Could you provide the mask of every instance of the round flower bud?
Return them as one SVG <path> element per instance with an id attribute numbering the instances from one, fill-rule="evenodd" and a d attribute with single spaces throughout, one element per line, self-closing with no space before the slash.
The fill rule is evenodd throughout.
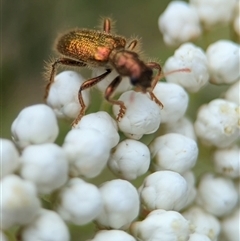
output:
<path id="1" fill-rule="evenodd" d="M 193 40 L 199 37 L 201 33 L 200 21 L 196 11 L 192 6 L 185 2 L 181 1 L 172 1 L 168 6 L 164 12 L 159 18 L 158 23 L 159 28 L 163 35 L 164 42 L 168 45 L 172 46 L 176 46 L 188 41 Z"/>
<path id="2" fill-rule="evenodd" d="M 139 140 L 141 139 L 143 135 L 141 134 L 137 135 L 139 134 L 125 133 L 124 134 L 125 136 L 130 139 Z"/>
<path id="3" fill-rule="evenodd" d="M 176 122 L 177 121 L 184 116 L 188 106 L 188 102 L 189 100 L 187 92 L 180 86 L 176 84 L 172 83 L 167 83 L 159 82 L 154 89 L 153 92 L 156 96 L 163 104 L 164 107 L 161 111 L 161 122 L 164 123 Z"/>
<path id="4" fill-rule="evenodd" d="M 206 104 L 201 106 L 198 111 L 197 118 L 195 122 L 195 130 L 197 135 L 205 144 L 209 145 L 213 145 L 217 147 L 222 148 L 232 145 L 238 138 L 239 134 L 239 118 L 240 112 L 238 107 L 235 103 L 227 101 L 223 99 L 216 99 Z"/>
<path id="5" fill-rule="evenodd" d="M 178 211 L 182 209 L 186 205 L 187 199 L 188 189 L 188 185 L 185 179 L 179 174 L 175 172 L 169 171 L 157 171 L 147 176 L 143 182 L 139 189 L 139 193 L 142 204 L 146 210 L 151 211 L 157 209 L 174 210 Z"/>
<path id="6" fill-rule="evenodd" d="M 222 233 L 225 239 L 225 240 L 232 241 L 239 241 L 240 237 L 240 232 L 239 234 L 240 226 L 239 220 L 240 214 L 240 210 L 239 208 L 235 210 L 234 211 L 234 212 L 230 214 L 230 215 L 224 218 L 221 223 L 222 229 Z"/>
<path id="7" fill-rule="evenodd" d="M 36 189 L 33 183 L 23 180 L 15 175 L 8 175 L 1 180 L 1 192 L 5 194 L 1 196 L 0 208 L 1 212 L 1 219 L 0 228 L 5 230 L 14 226 L 15 225 L 25 225 L 33 221 L 34 218 L 37 214 L 40 209 L 40 202 L 37 196 Z"/>
<path id="8" fill-rule="evenodd" d="M 239 67 L 240 69 L 240 49 L 239 45 L 231 41 L 227 40 L 220 40 L 212 44 L 207 48 L 206 53 L 208 61 L 208 65 L 210 76 L 210 82 L 216 84 L 229 84 L 234 82 L 238 80 L 240 76 Z M 218 12 L 215 7 L 214 12 Z M 224 4 L 224 9 L 226 4 Z"/>
<path id="9" fill-rule="evenodd" d="M 238 80 L 238 81 L 231 85 L 226 92 L 224 96 L 225 99 L 232 102 L 237 103 L 235 104 L 240 105 L 240 99 L 239 95 L 240 85 L 240 80 Z"/>
<path id="10" fill-rule="evenodd" d="M 188 184 L 188 186 L 193 187 L 195 186 L 195 182 L 196 182 L 194 173 L 192 172 L 194 171 L 187 171 L 182 174 L 183 178 L 184 177 Z"/>
<path id="11" fill-rule="evenodd" d="M 15 172 L 19 166 L 19 154 L 14 144 L 9 140 L 0 138 L 1 150 L 1 167 L 0 178 L 1 178 L 7 175 L 11 174 Z"/>
<path id="12" fill-rule="evenodd" d="M 113 173 L 121 178 L 125 179 L 130 180 L 136 179 L 138 176 L 142 175 L 148 171 L 150 163 L 150 152 L 147 146 L 139 141 L 127 139 L 123 141 L 117 145 L 114 151 L 111 155 L 109 159 L 108 164 L 109 167 Z"/>
<path id="13" fill-rule="evenodd" d="M 182 174 L 182 175 L 186 181 L 188 186 L 188 190 L 187 199 L 186 203 L 184 207 L 185 208 L 192 204 L 194 202 L 197 195 L 197 191 L 195 185 L 195 177 L 193 172 L 192 171 L 188 171 Z"/>
<path id="14" fill-rule="evenodd" d="M 198 188 L 198 196 L 196 200 L 197 200 L 198 204 L 202 206 L 205 210 L 214 215 L 218 217 L 221 217 L 230 213 L 236 205 L 238 200 L 238 195 L 236 191 L 233 183 L 230 179 L 222 177 L 214 177 L 214 176 L 210 174 L 205 174 L 200 180 L 200 182 Z"/>
<path id="15" fill-rule="evenodd" d="M 227 24 L 232 20 L 234 11 L 235 4 L 236 0 L 228 0 L 226 3 L 226 0 L 214 0 L 210 1 L 206 0 L 189 0 L 190 4 L 195 8 L 200 19 L 206 29 L 208 29 L 212 28 L 217 25 L 222 24 Z"/>
<path id="16" fill-rule="evenodd" d="M 190 234 L 190 236 L 188 240 L 189 241 L 211 241 L 211 240 L 208 236 L 201 234 L 200 234 L 196 232 L 197 233 Z"/>
<path id="17" fill-rule="evenodd" d="M 193 140 L 180 134 L 174 133 L 170 133 L 156 138 L 149 146 L 151 154 L 153 160 L 152 165 L 154 170 L 169 170 L 174 171 L 179 173 L 183 173 L 186 171 L 191 169 L 195 164 L 197 160 L 198 154 L 198 148 L 197 143 Z"/>
<path id="18" fill-rule="evenodd" d="M 61 188 L 58 199 L 57 211 L 63 219 L 72 223 L 76 225 L 84 225 L 92 221 L 98 216 L 102 209 L 102 198 L 99 189 L 94 185 L 86 182 L 79 178 L 72 178 L 62 190 Z"/>
<path id="19" fill-rule="evenodd" d="M 159 127 L 160 123 L 160 117 L 161 119 L 160 113 L 161 107 L 159 106 L 145 94 L 138 92 L 132 91 L 124 92 L 118 100 L 123 101 L 126 108 L 126 112 L 124 116 L 120 120 L 118 123 L 119 127 L 122 132 L 127 133 L 128 136 L 132 135 L 136 137 L 136 136 L 141 138 L 141 135 L 154 133 Z M 119 112 L 120 107 L 118 105 L 114 105 L 113 108 L 114 115 L 117 116 Z"/>
<path id="20" fill-rule="evenodd" d="M 113 71 L 109 74 L 102 80 L 98 83 L 97 82 L 96 86 L 101 92 L 105 93 L 105 91 L 112 81 L 119 75 L 116 70 L 111 70 Z M 114 94 L 121 93 L 126 91 L 132 89 L 132 86 L 129 77 L 123 77 L 121 82 L 114 92 Z M 102 68 L 100 67 L 98 68 L 94 68 L 92 72 L 92 77 L 100 76 L 102 74 L 106 72 L 106 68 Z"/>
<path id="21" fill-rule="evenodd" d="M 23 178 L 32 182 L 36 185 L 38 192 L 42 194 L 48 194 L 62 186 L 66 182 L 68 178 L 68 162 L 65 156 L 64 150 L 55 144 L 51 143 L 45 143 L 47 144 L 36 145 L 32 145 L 25 148 L 22 153 L 21 160 L 20 158 L 21 163 L 21 167 L 20 174 Z"/>
<path id="22" fill-rule="evenodd" d="M 174 211 L 169 211 L 158 209 L 159 210 L 152 211 L 145 219 L 141 221 L 135 222 L 131 225 L 131 232 L 137 240 L 146 241 L 155 241 L 162 240 L 166 241 L 181 240 L 188 241 L 189 235 L 192 231 L 191 226 L 187 220 L 179 213 Z"/>
<path id="23" fill-rule="evenodd" d="M 166 73 L 166 78 L 167 82 L 179 84 L 180 85 L 190 92 L 196 92 L 200 90 L 204 86 L 208 83 L 209 78 L 208 67 L 207 59 L 205 54 L 202 49 L 198 47 L 191 43 L 185 43 L 177 49 L 172 57 L 168 58 L 164 66 L 164 73 Z M 190 69 L 190 72 L 184 71 L 176 71 L 179 69 Z"/>
<path id="24" fill-rule="evenodd" d="M 54 81 L 51 86 L 48 96 L 46 100 L 47 104 L 53 109 L 55 113 L 58 118 L 73 119 L 79 114 L 81 107 L 78 98 L 78 92 L 82 83 L 85 81 L 81 75 L 74 71 L 64 71 L 59 74 L 55 76 Z M 88 106 L 89 104 L 89 90 L 83 90 L 82 94 L 85 105 Z"/>
<path id="25" fill-rule="evenodd" d="M 127 229 L 132 221 L 138 216 L 140 205 L 138 193 L 134 186 L 130 182 L 123 180 L 119 179 L 115 179 L 104 183 L 100 188 L 100 190 L 103 200 L 103 208 L 101 212 L 98 216 L 96 220 L 98 225 L 101 227 L 115 229 Z"/>
<path id="26" fill-rule="evenodd" d="M 167 122 L 164 127 L 165 127 L 165 133 L 176 133 L 181 134 L 196 141 L 196 135 L 194 129 L 193 123 L 187 118 L 184 116 L 181 118 L 176 122 Z"/>
<path id="27" fill-rule="evenodd" d="M 231 178 L 236 178 L 240 177 L 240 148 L 236 146 L 232 146 L 232 147 L 221 149 L 219 149 L 214 152 L 213 159 L 215 171 Z"/>
<path id="28" fill-rule="evenodd" d="M 11 130 L 13 138 L 15 142 L 20 148 L 24 148 L 29 145 L 36 144 L 40 144 L 50 142 L 54 142 L 56 139 L 59 131 L 56 117 L 52 109 L 46 105 L 42 104 L 37 104 L 39 105 L 35 105 L 28 107 L 24 108 L 19 114 L 12 124 Z"/>
<path id="29" fill-rule="evenodd" d="M 93 239 L 87 241 L 136 241 L 136 239 L 134 237 L 127 233 L 121 230 L 102 230 L 97 232 Z"/>
<path id="30" fill-rule="evenodd" d="M 106 165 L 110 154 L 111 147 L 109 141 L 100 131 L 93 129 L 72 129 L 66 136 L 62 147 L 66 154 L 69 162 L 70 176 L 82 176 L 92 178 L 98 175 L 103 169 Z"/>
<path id="31" fill-rule="evenodd" d="M 67 225 L 64 222 L 59 215 L 55 212 L 50 210 L 42 209 L 38 214 L 33 221 L 24 227 L 21 232 L 21 240 L 28 241 L 37 240 L 48 241 L 46 240 L 57 241 L 68 241 L 70 240 L 70 236 Z"/>
<path id="32" fill-rule="evenodd" d="M 213 241 L 217 241 L 220 233 L 221 229 L 220 223 L 217 218 L 203 210 L 203 209 L 197 206 L 193 206 L 191 207 L 182 213 L 183 216 L 193 224 L 195 228 L 195 232 L 200 234 L 205 235 L 211 240 Z"/>
<path id="33" fill-rule="evenodd" d="M 74 128 L 81 129 L 95 129 L 102 133 L 106 138 L 106 140 L 109 140 L 109 143 L 111 147 L 113 147 L 117 145 L 120 139 L 117 128 L 117 124 L 115 120 L 106 112 L 102 111 L 100 111 L 96 113 L 93 113 L 83 116 L 81 120 L 78 124 L 74 126 Z"/>

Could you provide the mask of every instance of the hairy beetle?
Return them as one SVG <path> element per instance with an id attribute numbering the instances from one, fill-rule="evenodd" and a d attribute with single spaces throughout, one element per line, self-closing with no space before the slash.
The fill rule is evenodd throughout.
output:
<path id="1" fill-rule="evenodd" d="M 150 62 L 146 63 L 142 61 L 137 53 L 133 51 L 138 43 L 136 39 L 127 44 L 127 38 L 110 33 L 111 27 L 111 23 L 110 19 L 106 18 L 103 25 L 103 31 L 90 30 L 86 29 L 81 29 L 73 30 L 63 35 L 57 40 L 56 49 L 62 56 L 51 63 L 51 70 L 49 82 L 46 87 L 45 98 L 46 99 L 48 95 L 50 87 L 54 80 L 57 65 L 62 65 L 84 67 L 105 67 L 107 71 L 98 76 L 85 81 L 80 87 L 78 94 L 78 97 L 81 108 L 80 112 L 72 124 L 77 124 L 84 114 L 86 107 L 82 97 L 82 91 L 93 86 L 99 82 L 115 69 L 119 75 L 110 83 L 105 92 L 105 97 L 109 102 L 121 106 L 116 120 L 120 120 L 125 115 L 126 107 L 122 101 L 112 99 L 111 96 L 121 81 L 123 76 L 127 76 L 130 78 L 131 84 L 144 93 L 148 92 L 153 100 L 160 106 L 163 107 L 163 105 L 155 96 L 152 91 L 161 76 L 161 65 L 155 62 Z M 153 77 L 153 69 L 157 69 L 157 74 Z"/>

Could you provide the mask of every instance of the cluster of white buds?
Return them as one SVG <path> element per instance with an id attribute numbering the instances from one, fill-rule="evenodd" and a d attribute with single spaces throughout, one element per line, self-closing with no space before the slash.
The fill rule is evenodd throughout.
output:
<path id="1" fill-rule="evenodd" d="M 120 95 L 118 100 L 124 103 L 126 110 L 123 116 L 116 122 L 121 106 L 113 105 L 112 112 L 100 111 L 86 114 L 71 129 L 71 123 L 82 109 L 78 99 L 79 86 L 85 81 L 79 74 L 73 71 L 65 71 L 56 75 L 45 104 L 34 105 L 23 109 L 13 122 L 11 127 L 13 141 L 1 138 L 1 207 L 0 240 L 11 241 L 14 235 L 22 241 L 36 240 L 50 241 L 170 241 L 174 240 L 189 241 L 239 241 L 240 167 L 240 150 L 239 145 L 240 123 L 240 98 L 239 94 L 240 76 L 240 46 L 232 40 L 214 40 L 206 48 L 189 42 L 204 34 L 204 30 L 210 31 L 222 24 L 232 24 L 239 35 L 239 15 L 236 10 L 236 0 L 220 0 L 216 1 L 198 0 L 190 0 L 189 3 L 181 1 L 172 1 L 159 19 L 159 26 L 167 45 L 178 46 L 173 56 L 169 57 L 163 68 L 166 82 L 158 82 L 152 93 L 135 92 L 126 76 L 115 91 Z M 107 87 L 118 74 L 114 71 L 96 85 L 98 90 L 104 94 Z M 65 136 L 58 137 L 60 131 L 57 118 L 69 120 L 69 129 Z M 95 223 L 95 232 L 85 237 L 84 227 Z M 90 103 L 90 92 L 85 89 L 82 93 L 86 108 Z M 99 76 L 105 70 L 100 68 L 93 71 L 93 76 Z M 228 85 L 224 92 L 218 90 L 220 84 Z M 156 99 L 162 102 L 162 107 Z M 78 237 L 74 238 L 75 231 Z"/>
<path id="2" fill-rule="evenodd" d="M 189 4 L 183 1 L 171 1 L 168 6 L 164 12 L 159 18 L 158 23 L 160 31 L 163 33 L 163 38 L 165 43 L 170 46 L 173 46 L 196 39 L 201 35 L 202 29 L 201 31 L 200 21 L 199 17 L 195 8 Z"/>
<path id="3" fill-rule="evenodd" d="M 221 0 L 213 1 L 209 2 L 208 0 L 190 0 L 189 3 L 191 5 L 195 8 L 198 14 L 200 20 L 203 25 L 203 27 L 207 29 L 211 29 L 216 26 L 222 24 L 228 24 L 233 19 L 234 9 L 237 2 L 236 0 L 231 0 L 225 1 L 227 0 Z"/>
<path id="4" fill-rule="evenodd" d="M 189 2 L 181 1 L 171 1 L 164 12 L 160 15 L 158 22 L 159 28 L 163 35 L 164 42 L 170 46 L 177 46 L 183 43 L 197 39 L 201 36 L 202 32 L 206 31 L 210 31 L 219 26 L 231 24 L 232 27 L 239 36 L 239 1 L 233 0 L 217 0 L 212 1 L 204 0 L 189 0 Z"/>

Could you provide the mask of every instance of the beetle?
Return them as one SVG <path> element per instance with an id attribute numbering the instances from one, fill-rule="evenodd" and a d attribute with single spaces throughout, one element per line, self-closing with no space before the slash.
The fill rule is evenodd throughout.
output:
<path id="1" fill-rule="evenodd" d="M 105 18 L 103 24 L 103 31 L 99 31 L 86 29 L 78 29 L 70 31 L 60 37 L 56 43 L 56 49 L 62 56 L 55 60 L 51 64 L 51 69 L 49 81 L 46 86 L 45 95 L 45 100 L 47 99 L 50 88 L 54 80 L 56 69 L 58 65 L 74 66 L 81 67 L 104 67 L 106 71 L 102 74 L 96 77 L 86 80 L 80 87 L 78 93 L 78 97 L 81 109 L 78 115 L 74 121 L 73 125 L 77 124 L 85 113 L 86 106 L 83 100 L 82 91 L 93 86 L 102 80 L 111 73 L 114 68 L 118 74 L 105 90 L 105 97 L 108 102 L 121 106 L 117 118 L 118 122 L 123 117 L 126 111 L 126 107 L 122 101 L 112 99 L 111 97 L 114 91 L 120 83 L 123 77 L 126 76 L 130 78 L 130 83 L 143 93 L 148 92 L 152 100 L 156 102 L 159 106 L 163 107 L 163 105 L 152 92 L 154 88 L 161 76 L 162 72 L 160 64 L 153 62 L 149 62 L 145 63 L 134 50 L 138 43 L 138 40 L 134 39 L 128 43 L 125 37 L 117 35 L 111 33 L 111 19 Z M 153 69 L 157 70 L 157 74 L 153 77 Z"/>

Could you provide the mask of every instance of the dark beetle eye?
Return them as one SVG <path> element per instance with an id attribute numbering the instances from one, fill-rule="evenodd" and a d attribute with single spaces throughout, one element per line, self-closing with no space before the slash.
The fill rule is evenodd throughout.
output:
<path id="1" fill-rule="evenodd" d="M 130 78 L 130 80 L 131 84 L 135 86 L 138 82 L 138 79 L 136 78 Z"/>

